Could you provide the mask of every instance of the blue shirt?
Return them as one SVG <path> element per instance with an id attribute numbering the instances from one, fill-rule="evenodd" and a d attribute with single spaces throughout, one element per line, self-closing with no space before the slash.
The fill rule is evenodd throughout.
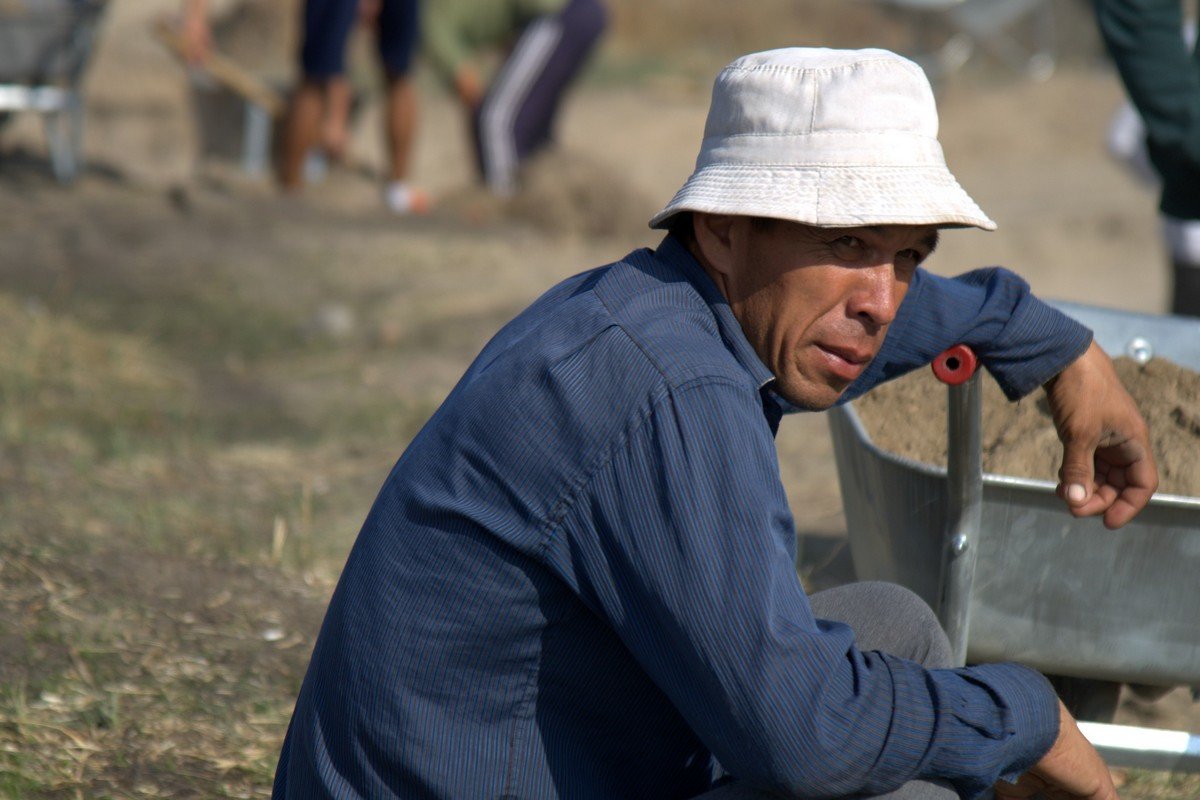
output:
<path id="1" fill-rule="evenodd" d="M 747 784 L 808 797 L 882 793 L 916 777 L 947 779 L 968 797 L 1029 766 L 1050 747 L 1058 729 L 1056 698 L 1033 670 L 1010 664 L 932 671 L 883 653 L 858 651 L 848 626 L 815 619 L 794 568 L 795 530 L 778 471 L 773 436 L 782 408 L 770 391 L 772 376 L 753 351 L 720 293 L 687 251 L 669 236 L 657 251 L 643 250 L 557 285 L 499 332 L 397 462 L 363 526 L 332 598 L 281 754 L 274 797 L 453 798 L 686 798 L 712 786 L 715 762 Z M 919 272 L 876 361 L 851 393 L 922 364 L 956 340 L 973 344 L 1009 393 L 1024 393 L 1054 375 L 1087 347 L 1091 333 L 1032 297 L 1023 281 L 1004 270 L 985 270 L 954 281 Z"/>

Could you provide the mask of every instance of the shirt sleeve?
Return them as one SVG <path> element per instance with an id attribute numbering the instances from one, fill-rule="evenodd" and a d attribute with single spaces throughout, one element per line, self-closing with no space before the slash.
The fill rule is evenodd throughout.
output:
<path id="1" fill-rule="evenodd" d="M 931 363 L 936 356 L 954 344 L 965 343 L 973 349 L 1010 400 L 1016 400 L 1032 392 L 1082 355 L 1092 342 L 1091 330 L 1032 295 L 1027 283 L 1014 273 L 999 267 L 989 267 L 947 279 L 919 268 L 878 355 L 867 369 L 843 394 L 838 403 L 849 401 L 881 383 Z"/>
<path id="2" fill-rule="evenodd" d="M 852 631 L 843 624 L 815 619 L 793 565 L 794 526 L 779 477 L 773 442 L 757 391 L 740 384 L 706 381 L 668 393 L 593 476 L 562 535 L 583 599 L 605 620 L 725 769 L 746 785 L 791 796 L 811 798 L 884 794 L 915 778 L 944 778 L 965 797 L 981 796 L 1001 776 L 1015 778 L 1048 750 L 1058 731 L 1057 703 L 1046 680 L 1028 668 L 1009 663 L 954 670 L 932 670 L 884 653 L 858 651 Z"/>
<path id="3" fill-rule="evenodd" d="M 567 5 L 567 0 L 520 0 L 516 3 L 516 7 L 520 15 L 527 19 L 546 14 L 552 14 L 560 11 Z"/>
<path id="4" fill-rule="evenodd" d="M 1200 218 L 1200 122 L 1200 66 L 1183 37 L 1183 3 L 1179 0 L 1095 0 L 1098 26 L 1107 49 L 1114 61 L 1130 98 L 1146 125 L 1148 149 L 1152 160 L 1163 181 L 1162 210 L 1169 215 L 1185 219 Z"/>
<path id="5" fill-rule="evenodd" d="M 422 48 L 435 72 L 447 84 L 452 83 L 458 69 L 472 58 L 472 49 L 462 33 L 458 4 L 442 2 L 429 4 L 421 13 L 422 39 Z"/>

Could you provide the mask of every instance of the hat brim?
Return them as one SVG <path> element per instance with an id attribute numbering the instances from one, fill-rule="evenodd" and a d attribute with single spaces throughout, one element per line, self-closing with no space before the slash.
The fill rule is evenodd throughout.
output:
<path id="1" fill-rule="evenodd" d="M 819 227 L 852 227 L 872 225 L 934 225 L 940 227 L 973 227 L 995 231 L 996 225 L 963 190 L 946 167 L 932 165 L 910 166 L 865 166 L 711 165 L 696 170 L 667 206 L 650 220 L 650 228 L 667 228 L 675 215 L 687 211 L 786 219 Z"/>

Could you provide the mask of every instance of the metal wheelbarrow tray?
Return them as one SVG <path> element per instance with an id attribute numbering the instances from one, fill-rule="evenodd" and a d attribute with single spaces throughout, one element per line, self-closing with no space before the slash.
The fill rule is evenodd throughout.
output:
<path id="1" fill-rule="evenodd" d="M 942 567 L 958 551 L 947 536 L 958 515 L 954 498 L 955 430 L 951 420 L 951 471 L 916 462 L 873 445 L 850 404 L 828 413 L 856 575 L 860 579 L 893 581 L 914 590 L 946 619 L 946 598 L 957 592 L 963 642 L 955 642 L 955 625 L 947 626 L 957 650 L 970 663 L 1013 660 L 1055 675 L 1164 686 L 1200 686 L 1200 498 L 1158 494 L 1137 518 L 1120 530 L 1108 531 L 1098 519 L 1075 519 L 1068 514 L 1052 482 L 984 473 L 973 532 L 961 540 L 962 551 L 972 547 L 973 567 L 964 579 L 961 569 Z M 1200 320 L 1140 314 L 1058 302 L 1056 306 L 1092 329 L 1098 344 L 1113 357 L 1139 350 L 1200 371 Z M 1177 757 L 1141 759 L 1118 754 L 1118 762 L 1163 768 L 1200 766 L 1200 737 L 1185 738 Z"/>
<path id="2" fill-rule="evenodd" d="M 73 180 L 79 168 L 82 135 L 83 111 L 79 89 L 105 5 L 105 0 L 0 0 L 0 115 L 12 111 L 33 110 L 45 115 L 47 139 L 53 171 L 64 184 Z"/>

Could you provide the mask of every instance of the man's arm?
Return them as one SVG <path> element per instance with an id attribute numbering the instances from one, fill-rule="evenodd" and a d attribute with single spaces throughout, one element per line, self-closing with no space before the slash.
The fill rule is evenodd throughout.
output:
<path id="1" fill-rule="evenodd" d="M 945 349 L 960 342 L 973 349 L 1010 400 L 1020 399 L 1044 384 L 1087 351 L 1092 339 L 1091 330 L 1033 296 L 1027 282 L 1011 271 L 991 266 L 948 279 L 919 268 L 876 359 L 843 395 L 839 402 L 850 400 L 881 383 L 928 364 Z"/>
<path id="2" fill-rule="evenodd" d="M 185 0 L 180 34 L 184 58 L 191 65 L 203 65 L 212 53 L 213 46 L 208 18 L 208 0 Z"/>
<path id="3" fill-rule="evenodd" d="M 471 62 L 473 50 L 463 36 L 460 14 L 464 13 L 459 4 L 450 2 L 429 3 L 422 9 L 421 22 L 423 51 L 437 75 L 461 96 L 460 76 L 466 72 L 476 74 Z"/>
<path id="4" fill-rule="evenodd" d="M 1008 270 L 990 267 L 950 279 L 919 270 L 875 361 L 842 397 L 843 403 L 879 384 L 927 364 L 947 347 L 960 342 L 971 345 L 1011 401 L 1044 386 L 1064 450 L 1058 492 L 1074 516 L 1102 515 L 1109 528 L 1122 526 L 1145 507 L 1157 485 L 1157 473 L 1144 420 L 1116 374 L 1107 355 L 1093 343 L 1090 330 L 1032 295 L 1026 282 Z"/>
<path id="5" fill-rule="evenodd" d="M 747 785 L 791 796 L 843 796 L 886 793 L 917 777 L 948 780 L 966 797 L 980 796 L 1002 776 L 1014 781 L 1049 750 L 1058 731 L 1057 701 L 1048 683 L 1035 671 L 1011 663 L 956 670 L 931 670 L 885 653 L 859 651 L 848 626 L 814 619 L 794 567 L 794 527 L 780 481 L 773 441 L 755 388 L 723 383 L 689 386 L 664 397 L 645 421 L 615 448 L 563 522 L 546 559 L 568 564 L 584 600 L 605 620 L 723 766 Z"/>

